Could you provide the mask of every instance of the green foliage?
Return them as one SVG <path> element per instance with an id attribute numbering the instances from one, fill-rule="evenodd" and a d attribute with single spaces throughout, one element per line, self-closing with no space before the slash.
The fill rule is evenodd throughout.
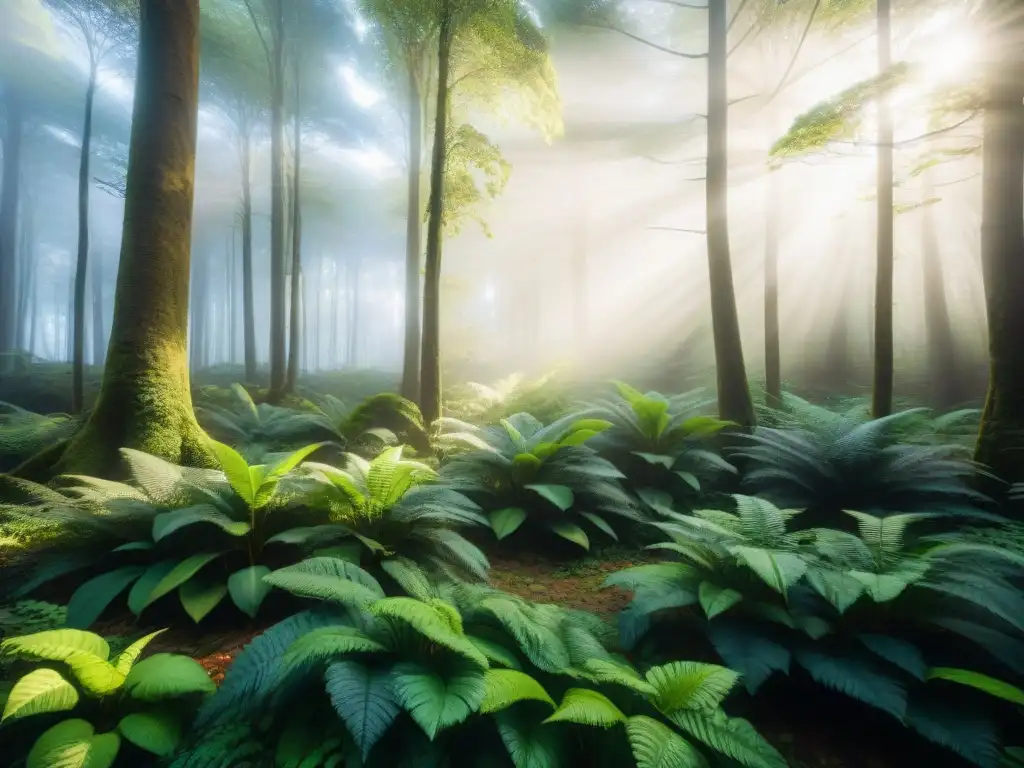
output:
<path id="1" fill-rule="evenodd" d="M 0 654 L 31 663 L 36 668 L 18 678 L 6 697 L 0 721 L 4 726 L 0 747 L 12 763 L 24 758 L 26 767 L 71 766 L 112 766 L 126 740 L 137 752 L 131 756 L 133 761 L 171 755 L 180 743 L 184 729 L 203 698 L 216 688 L 200 664 L 187 657 L 160 653 L 136 663 L 148 643 L 161 632 L 145 635 L 112 658 L 108 642 L 96 635 L 72 629 L 58 629 L 5 639 L 0 645 Z M 97 734 L 94 722 L 109 725 L 111 730 Z"/>
<path id="2" fill-rule="evenodd" d="M 858 533 L 822 528 L 794 533 L 789 529 L 800 514 L 752 497 L 736 497 L 736 513 L 706 510 L 657 524 L 672 540 L 653 547 L 674 553 L 680 560 L 636 567 L 612 575 L 605 583 L 634 591 L 633 600 L 620 615 L 620 639 L 627 648 L 642 642 L 654 651 L 671 655 L 680 620 L 697 623 L 723 661 L 741 675 L 748 692 L 755 693 L 770 677 L 798 666 L 817 683 L 892 715 L 926 738 L 955 751 L 979 766 L 994 765 L 998 751 L 997 727 L 1000 700 L 1017 702 L 1024 673 L 1024 598 L 1019 587 L 1024 577 L 1024 549 L 985 542 L 971 533 L 918 533 L 939 516 L 920 513 L 880 517 L 849 511 Z M 982 692 L 975 696 L 970 690 L 928 680 L 942 679 Z"/>
<path id="3" fill-rule="evenodd" d="M 331 522 L 328 509 L 304 506 L 302 496 L 317 485 L 294 469 L 320 445 L 311 445 L 287 455 L 271 466 L 249 466 L 237 452 L 222 443 L 210 442 L 224 471 L 187 469 L 135 451 L 122 450 L 133 480 L 131 485 L 84 477 L 63 478 L 59 494 L 41 495 L 37 505 L 6 508 L 13 530 L 27 530 L 26 539 L 36 543 L 24 551 L 23 578 L 14 595 L 23 597 L 56 578 L 75 572 L 89 577 L 72 594 L 68 607 L 68 626 L 87 629 L 126 591 L 128 607 L 136 616 L 173 591 L 192 621 L 201 621 L 227 596 L 243 612 L 253 617 L 269 591 L 261 577 L 270 570 L 263 561 L 276 565 L 301 559 L 307 528 Z"/>
<path id="4" fill-rule="evenodd" d="M 589 550 L 588 527 L 614 539 L 618 536 L 604 515 L 616 515 L 634 523 L 644 519 L 636 504 L 618 483 L 623 474 L 585 443 L 613 425 L 587 412 L 567 415 L 545 427 L 530 414 L 518 413 L 493 426 L 478 427 L 451 419 L 441 419 L 442 435 L 438 442 L 449 449 L 468 448 L 468 452 L 455 454 L 442 466 L 441 477 L 445 483 L 477 500 L 489 516 L 492 528 L 501 539 L 525 529 L 545 531 Z"/>
<path id="5" fill-rule="evenodd" d="M 442 761 L 472 754 L 477 764 L 510 764 L 515 766 L 646 765 L 665 739 L 683 743 L 694 756 L 706 747 L 754 768 L 782 768 L 786 762 L 743 721 L 728 718 L 719 707 L 737 679 L 734 672 L 712 665 L 682 662 L 651 668 L 645 675 L 607 649 L 603 624 L 593 616 L 548 605 L 535 605 L 489 588 L 425 583 L 423 596 L 382 598 L 360 606 L 353 603 L 295 616 L 268 630 L 239 656 L 220 690 L 203 706 L 191 744 L 173 765 L 185 768 L 233 723 L 260 722 L 258 730 L 247 737 L 263 742 L 281 766 L 284 755 L 317 755 L 304 765 L 327 765 L 347 754 L 365 766 L 413 765 L 406 752 L 410 744 Z M 375 593 L 369 573 L 348 568 L 337 576 Z M 593 728 L 610 728 L 608 740 Z"/>
<path id="6" fill-rule="evenodd" d="M 875 513 L 928 511 L 947 514 L 986 517 L 982 509 L 989 501 L 968 485 L 978 468 L 964 457 L 958 445 L 937 442 L 943 430 L 958 429 L 967 411 L 925 422 L 922 409 L 907 410 L 876 420 L 867 419 L 858 408 L 846 413 L 835 413 L 792 398 L 787 402 L 799 405 L 800 427 L 761 427 L 741 438 L 748 444 L 729 454 L 744 467 L 743 488 L 785 506 L 809 510 L 814 519 L 836 524 L 840 510 L 851 509 Z M 926 441 L 917 436 L 930 430 L 932 436 Z"/>
<path id="7" fill-rule="evenodd" d="M 655 511 L 672 506 L 662 497 L 666 491 L 676 499 L 691 499 L 702 490 L 702 482 L 713 480 L 723 474 L 735 474 L 736 469 L 711 448 L 710 442 L 719 432 L 732 424 L 705 413 L 714 404 L 697 390 L 669 398 L 655 392 L 641 393 L 623 382 L 615 382 L 619 398 L 598 403 L 596 412 L 615 426 L 598 436 L 593 445 L 619 468 Z"/>
<path id="8" fill-rule="evenodd" d="M 42 415 L 24 409 L 9 403 L 0 402 L 0 472 L 10 471 L 24 461 L 47 447 L 67 438 L 78 428 L 80 422 L 77 418 L 63 414 Z"/>
<path id="9" fill-rule="evenodd" d="M 521 374 L 513 374 L 490 385 L 472 382 L 447 388 L 445 409 L 446 415 L 460 420 L 485 425 L 493 424 L 516 413 L 527 412 L 544 422 L 552 421 L 566 415 L 570 410 L 570 398 L 562 382 L 558 381 L 556 373 L 550 373 L 530 381 Z"/>

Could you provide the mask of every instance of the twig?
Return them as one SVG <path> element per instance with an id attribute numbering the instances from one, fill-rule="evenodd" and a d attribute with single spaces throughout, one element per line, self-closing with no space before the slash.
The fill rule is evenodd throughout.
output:
<path id="1" fill-rule="evenodd" d="M 690 229 L 662 226 L 651 226 L 646 229 L 653 230 L 670 231 L 690 234 L 707 235 L 706 230 Z"/>
<path id="2" fill-rule="evenodd" d="M 816 0 L 788 66 L 778 84 L 768 100 L 769 104 L 776 97 L 785 85 L 787 80 L 793 69 L 808 37 L 810 29 L 821 5 L 821 0 Z"/>
<path id="3" fill-rule="evenodd" d="M 663 52 L 683 58 L 692 59 L 707 59 L 708 53 L 698 54 L 694 54 L 678 51 L 658 44 L 648 40 L 615 26 L 596 23 L 591 23 L 589 26 L 618 32 L 631 39 L 649 46 Z"/>

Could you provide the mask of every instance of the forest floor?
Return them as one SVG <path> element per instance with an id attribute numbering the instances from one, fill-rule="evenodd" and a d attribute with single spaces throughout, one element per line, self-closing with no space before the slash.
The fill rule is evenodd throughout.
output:
<path id="1" fill-rule="evenodd" d="M 797 713 L 780 703 L 759 698 L 748 701 L 747 711 L 737 713 L 751 720 L 758 729 L 788 760 L 791 768 L 912 768 L 923 765 L 935 768 L 962 766 L 961 762 L 947 762 L 945 756 L 925 756 L 906 743 L 891 743 L 868 722 L 811 702 Z M 536 602 L 547 602 L 595 613 L 610 621 L 630 601 L 630 593 L 616 588 L 601 589 L 602 582 L 611 573 L 649 560 L 649 554 L 612 551 L 568 564 L 535 556 L 519 557 L 491 556 L 491 585 Z M 183 653 L 198 660 L 218 685 L 242 648 L 265 629 L 265 624 L 253 624 L 247 628 L 227 629 L 200 635 L 193 628 L 176 628 L 163 633 L 150 646 L 154 651 Z M 127 633 L 125 627 L 111 625 L 103 628 L 105 634 Z"/>

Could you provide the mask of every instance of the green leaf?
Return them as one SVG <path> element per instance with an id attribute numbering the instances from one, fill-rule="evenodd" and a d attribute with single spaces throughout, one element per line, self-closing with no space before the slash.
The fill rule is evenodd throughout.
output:
<path id="1" fill-rule="evenodd" d="M 875 573 L 856 571 L 850 571 L 848 575 L 863 584 L 868 595 L 877 603 L 882 603 L 894 600 L 901 594 L 913 583 L 922 577 L 924 573 L 914 570 L 903 572 Z"/>
<path id="2" fill-rule="evenodd" d="M 326 524 L 322 525 L 292 528 L 281 532 L 267 539 L 265 544 L 278 543 L 296 545 L 305 545 L 310 539 L 329 538 L 346 534 L 348 530 L 345 526 L 337 524 Z"/>
<path id="3" fill-rule="evenodd" d="M 330 626 L 312 630 L 302 635 L 289 646 L 283 657 L 284 664 L 289 667 L 311 666 L 325 660 L 329 661 L 341 656 L 354 653 L 375 653 L 384 652 L 389 649 L 356 628 L 345 626 Z"/>
<path id="4" fill-rule="evenodd" d="M 487 714 L 502 710 L 519 701 L 528 700 L 543 701 L 555 708 L 555 703 L 539 682 L 525 673 L 512 669 L 487 669 L 484 678 L 486 691 L 480 706 L 480 712 Z"/>
<path id="5" fill-rule="evenodd" d="M 355 564 L 338 558 L 316 557 L 307 559 L 297 564 L 276 570 L 264 577 L 264 583 L 302 597 L 361 607 L 383 597 L 384 591 L 372 576 Z"/>
<path id="6" fill-rule="evenodd" d="M 18 680 L 9 693 L 0 722 L 22 718 L 37 714 L 66 711 L 73 709 L 79 701 L 78 690 L 57 671 L 43 668 L 32 671 Z"/>
<path id="7" fill-rule="evenodd" d="M 736 426 L 735 422 L 720 419 L 713 416 L 697 416 L 686 420 L 679 426 L 688 438 L 698 439 L 712 436 L 724 429 L 731 426 Z"/>
<path id="8" fill-rule="evenodd" d="M 804 558 L 792 553 L 771 551 L 756 547 L 736 546 L 731 548 L 732 553 L 758 575 L 765 584 L 783 595 L 807 572 L 808 564 Z"/>
<path id="9" fill-rule="evenodd" d="M 868 649 L 883 659 L 907 672 L 917 679 L 924 682 L 927 678 L 928 669 L 924 656 L 915 645 L 899 638 L 875 634 L 862 634 L 857 637 Z"/>
<path id="10" fill-rule="evenodd" d="M 178 654 L 158 653 L 138 662 L 130 671 L 124 684 L 126 692 L 134 698 L 141 701 L 152 702 L 194 694 L 211 694 L 217 689 L 203 667 L 195 660 Z"/>
<path id="11" fill-rule="evenodd" d="M 700 604 L 709 620 L 733 607 L 742 600 L 742 594 L 735 590 L 718 586 L 708 581 L 702 581 L 699 587 L 698 593 Z"/>
<path id="12" fill-rule="evenodd" d="M 515 707 L 495 713 L 493 717 L 498 727 L 499 733 L 514 767 L 519 768 L 562 768 L 568 764 L 565 758 L 566 739 L 563 731 L 558 728 L 549 727 Z"/>
<path id="13" fill-rule="evenodd" d="M 326 690 L 335 711 L 345 724 L 365 762 L 371 749 L 387 731 L 400 712 L 400 706 L 391 689 L 391 670 L 368 667 L 356 661 L 341 661 L 330 664 L 325 673 Z"/>
<path id="14" fill-rule="evenodd" d="M 233 490 L 241 497 L 250 508 L 254 506 L 259 485 L 253 483 L 249 465 L 241 455 L 229 446 L 211 439 L 209 443 L 211 449 L 217 458 L 226 477 Z"/>
<path id="15" fill-rule="evenodd" d="M 491 664 L 498 664 L 506 668 L 516 670 L 521 669 L 521 665 L 515 655 L 504 646 L 499 643 L 484 638 L 473 636 L 467 636 L 467 638 L 487 659 Z"/>
<path id="16" fill-rule="evenodd" d="M 123 675 L 127 675 L 146 647 L 154 638 L 166 631 L 166 629 L 162 629 L 151 633 L 135 641 L 121 652 L 113 661 L 114 667 Z"/>
<path id="17" fill-rule="evenodd" d="M 125 681 L 125 676 L 110 662 L 87 653 L 78 653 L 68 657 L 65 661 L 74 676 L 86 693 L 95 697 L 101 697 L 109 695 L 119 689 Z"/>
<path id="18" fill-rule="evenodd" d="M 279 479 L 294 469 L 304 460 L 313 453 L 323 447 L 330 444 L 328 440 L 309 445 L 296 450 L 286 457 L 271 467 L 267 474 L 268 479 L 272 478 Z"/>
<path id="19" fill-rule="evenodd" d="M 568 510 L 572 505 L 574 501 L 574 495 L 572 489 L 567 486 L 554 484 L 529 484 L 524 487 L 530 489 L 563 511 Z"/>
<path id="20" fill-rule="evenodd" d="M 230 575 L 227 582 L 227 589 L 235 605 L 244 613 L 252 618 L 256 616 L 263 601 L 272 589 L 272 585 L 263 581 L 264 577 L 271 573 L 270 568 L 261 565 L 244 568 Z"/>
<path id="21" fill-rule="evenodd" d="M 142 605 L 143 609 L 186 582 L 194 576 L 205 566 L 214 560 L 220 557 L 222 553 L 204 553 L 191 556 L 178 563 L 156 584 L 145 598 Z"/>
<path id="22" fill-rule="evenodd" d="M 680 710 L 711 710 L 717 708 L 737 683 L 739 676 L 736 672 L 721 666 L 689 661 L 678 661 L 648 669 L 646 679 L 656 689 L 655 702 L 659 710 L 667 714 Z"/>
<path id="23" fill-rule="evenodd" d="M 1000 698 L 1018 705 L 1024 705 L 1024 691 L 1013 685 L 983 674 L 963 669 L 941 667 L 929 669 L 927 676 L 927 680 L 941 679 L 971 687 L 986 693 L 994 697 Z"/>
<path id="24" fill-rule="evenodd" d="M 544 723 L 568 722 L 607 728 L 627 720 L 625 715 L 604 695 L 592 689 L 570 688 L 565 693 L 556 711 L 546 719 Z"/>
<path id="25" fill-rule="evenodd" d="M 200 574 L 181 585 L 178 589 L 179 600 L 187 613 L 194 622 L 198 623 L 207 615 L 221 602 L 228 592 L 227 586 L 217 578 L 203 578 Z"/>
<path id="26" fill-rule="evenodd" d="M 174 754 L 182 738 L 182 724 L 173 712 L 161 711 L 159 712 L 143 712 L 130 714 L 121 719 L 118 725 L 118 730 L 124 738 L 139 748 L 159 757 L 167 758 Z"/>
<path id="27" fill-rule="evenodd" d="M 582 547 L 584 550 L 589 550 L 590 543 L 586 533 L 582 528 L 570 522 L 559 520 L 555 520 L 547 522 L 547 527 L 553 532 L 559 536 Z"/>
<path id="28" fill-rule="evenodd" d="M 668 715 L 671 722 L 704 744 L 734 760 L 747 768 L 788 768 L 787 762 L 747 721 L 740 718 L 728 718 L 722 710 L 698 711 L 680 710 Z"/>
<path id="29" fill-rule="evenodd" d="M 109 604 L 131 584 L 139 578 L 147 569 L 143 566 L 126 566 L 101 575 L 87 581 L 76 589 L 68 603 L 66 625 L 73 628 L 86 629 L 97 621 Z"/>
<path id="30" fill-rule="evenodd" d="M 671 469 L 676 460 L 673 456 L 636 451 L 631 452 L 649 464 L 657 466 L 661 466 L 667 469 Z"/>
<path id="31" fill-rule="evenodd" d="M 693 473 L 685 471 L 676 471 L 675 474 L 681 479 L 693 490 L 699 493 L 701 489 L 700 482 L 698 478 Z"/>
<path id="32" fill-rule="evenodd" d="M 139 541 L 129 542 L 112 549 L 111 552 L 114 553 L 129 551 L 151 551 L 154 547 L 153 542 L 142 540 Z"/>
<path id="33" fill-rule="evenodd" d="M 626 729 L 637 768 L 704 768 L 707 764 L 702 755 L 680 735 L 662 723 L 649 717 L 640 715 L 629 718 L 626 723 Z"/>
<path id="34" fill-rule="evenodd" d="M 199 523 L 205 523 L 215 525 L 228 534 L 235 537 L 245 536 L 250 530 L 250 526 L 248 522 L 234 520 L 224 512 L 212 505 L 205 504 L 170 511 L 159 514 L 153 519 L 152 536 L 154 541 L 158 542 L 178 530 Z"/>
<path id="35" fill-rule="evenodd" d="M 105 661 L 109 656 L 109 644 L 101 637 L 93 633 L 75 629 L 55 629 L 18 637 L 9 638 L 0 643 L 0 652 L 31 660 L 65 661 L 72 656 L 86 654 Z"/>
<path id="36" fill-rule="evenodd" d="M 115 762 L 120 746 L 120 738 L 115 732 L 96 734 L 92 725 L 87 721 L 80 719 L 67 719 L 46 730 L 35 742 L 26 759 L 26 768 L 108 768 Z"/>
<path id="37" fill-rule="evenodd" d="M 503 539 L 515 532 L 522 524 L 526 520 L 527 514 L 525 510 L 515 507 L 510 507 L 491 512 L 489 515 L 490 524 L 496 535 L 499 540 Z"/>
<path id="38" fill-rule="evenodd" d="M 619 540 L 617 535 L 612 527 L 602 518 L 594 513 L 586 512 L 580 512 L 579 515 L 588 521 L 615 541 Z"/>
<path id="39" fill-rule="evenodd" d="M 149 605 L 148 596 L 161 580 L 175 568 L 178 562 L 171 560 L 165 560 L 152 564 L 147 570 L 134 584 L 129 592 L 127 602 L 129 609 L 136 617 Z"/>
<path id="40" fill-rule="evenodd" d="M 432 741 L 440 731 L 464 721 L 478 708 L 486 693 L 483 672 L 479 667 L 465 664 L 459 665 L 444 676 L 421 664 L 405 662 L 394 665 L 393 671 L 392 689 L 398 701 Z"/>
<path id="41" fill-rule="evenodd" d="M 369 606 L 370 613 L 379 617 L 385 617 L 408 624 L 425 637 L 437 644 L 449 649 L 482 668 L 488 668 L 487 659 L 464 634 L 456 633 L 448 619 L 435 607 L 407 597 L 389 597 L 377 601 Z"/>

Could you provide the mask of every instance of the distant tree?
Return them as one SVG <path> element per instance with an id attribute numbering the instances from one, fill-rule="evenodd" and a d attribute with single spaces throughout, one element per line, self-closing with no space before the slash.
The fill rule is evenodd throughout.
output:
<path id="1" fill-rule="evenodd" d="M 109 476 L 118 472 L 120 447 L 135 448 L 178 464 L 208 466 L 213 463 L 192 408 L 186 352 L 190 250 L 198 104 L 199 0 L 141 0 L 138 58 L 121 253 L 108 358 L 97 403 L 79 433 L 27 462 L 15 473 L 40 480 L 62 472 Z"/>
<path id="2" fill-rule="evenodd" d="M 62 18 L 84 44 L 89 60 L 89 65 L 81 140 L 78 198 L 78 241 L 75 273 L 72 371 L 72 412 L 79 413 L 84 405 L 85 307 L 89 249 L 89 193 L 91 184 L 90 163 L 94 100 L 100 67 L 109 56 L 123 50 L 135 40 L 139 0 L 46 0 L 47 5 Z"/>

